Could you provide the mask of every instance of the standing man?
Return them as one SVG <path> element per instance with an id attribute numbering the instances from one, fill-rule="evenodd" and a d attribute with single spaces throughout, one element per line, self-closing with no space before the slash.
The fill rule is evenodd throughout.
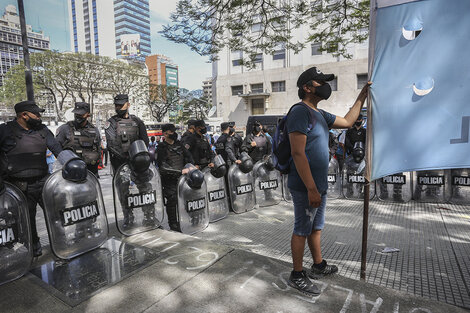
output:
<path id="1" fill-rule="evenodd" d="M 310 281 L 309 277 L 313 278 L 319 274 L 325 275 L 336 273 L 338 269 L 335 265 L 330 265 L 322 258 L 321 249 L 321 233 L 324 225 L 326 202 L 326 194 L 328 187 L 327 179 L 329 162 L 329 150 L 328 146 L 329 134 L 329 128 L 350 128 L 358 117 L 367 96 L 370 82 L 364 86 L 351 109 L 344 117 L 338 117 L 325 111 L 318 109 L 318 103 L 323 100 L 327 100 L 331 94 L 331 86 L 326 82 L 335 79 L 333 74 L 325 74 L 313 67 L 300 74 L 297 83 L 299 97 L 302 101 L 293 107 L 287 117 L 287 122 L 292 158 L 288 180 L 288 186 L 291 193 L 294 205 L 294 215 L 295 219 L 291 245 L 293 260 L 293 268 L 289 280 L 289 285 L 303 293 L 312 296 L 320 294 L 320 289 Z M 307 241 L 314 263 L 308 273 L 303 268 L 303 258 L 305 241 Z"/>
<path id="2" fill-rule="evenodd" d="M 186 163 L 193 163 L 193 158 L 189 152 L 178 139 L 175 126 L 172 124 L 166 124 L 162 126 L 162 132 L 166 140 L 159 145 L 157 157 L 157 164 L 159 168 L 162 179 L 162 183 L 163 195 L 165 199 L 165 206 L 168 217 L 170 229 L 175 231 L 179 231 L 179 227 L 177 217 L 177 186 L 179 177 L 184 173 L 183 169 Z"/>
<path id="3" fill-rule="evenodd" d="M 243 142 L 242 147 L 242 151 L 247 152 L 252 159 L 254 163 L 259 162 L 257 161 L 262 160 L 265 155 L 270 155 L 272 146 L 271 142 L 262 131 L 262 126 L 259 121 L 255 121 L 252 132 L 246 136 Z"/>
<path id="4" fill-rule="evenodd" d="M 194 164 L 199 170 L 203 170 L 206 166 L 213 167 L 213 163 L 212 162 L 215 155 L 211 148 L 211 147 L 205 136 L 207 132 L 207 128 L 205 122 L 202 120 L 197 120 L 194 124 L 195 128 L 195 132 L 191 138 L 189 151 L 194 159 Z"/>
<path id="5" fill-rule="evenodd" d="M 105 132 L 107 140 L 108 149 L 110 156 L 111 165 L 114 173 L 116 173 L 120 166 L 129 160 L 129 155 L 128 150 L 133 142 L 140 139 L 144 141 L 145 144 L 148 148 L 149 141 L 144 123 L 137 117 L 128 113 L 130 105 L 127 94 L 119 94 L 114 97 L 115 110 L 117 114 L 111 117 L 108 121 L 105 127 Z M 132 209 L 125 209 L 123 210 L 124 216 L 123 227 L 128 227 L 134 223 L 134 215 Z M 123 208 L 127 207 L 126 206 L 124 194 L 128 193 L 128 185 L 122 184 L 122 189 L 119 193 L 121 203 Z M 143 223 L 151 223 L 154 219 L 150 215 L 147 220 Z"/>
<path id="6" fill-rule="evenodd" d="M 42 191 L 45 182 L 48 177 L 48 166 L 46 160 L 46 152 L 48 148 L 56 157 L 62 150 L 61 146 L 55 139 L 53 134 L 46 126 L 42 124 L 40 113 L 46 111 L 38 107 L 34 101 L 23 101 L 15 105 L 16 119 L 0 125 L 0 148 L 1 174 L 5 180 L 15 185 L 23 192 L 26 197 L 28 204 L 33 247 L 33 255 L 36 257 L 42 255 L 42 250 L 36 227 L 36 217 L 37 203 L 43 208 Z"/>
<path id="7" fill-rule="evenodd" d="M 228 164 L 228 156 L 226 151 L 226 147 L 228 138 L 230 138 L 230 123 L 228 122 L 223 122 L 225 123 L 221 123 L 221 129 L 222 133 L 217 140 L 215 144 L 216 152 L 217 154 L 222 156 L 225 162 Z"/>
<path id="8" fill-rule="evenodd" d="M 193 144 L 193 135 L 195 132 L 195 128 L 194 123 L 195 125 L 196 120 L 188 120 L 187 126 L 188 126 L 187 130 L 181 137 L 181 141 L 182 143 L 188 151 L 190 149 L 192 144 Z"/>
<path id="9" fill-rule="evenodd" d="M 86 164 L 88 170 L 98 177 L 98 167 L 101 156 L 101 138 L 99 130 L 87 120 L 90 116 L 90 107 L 88 103 L 84 102 L 76 102 L 75 107 L 73 111 L 74 115 L 74 120 L 66 123 L 58 128 L 56 138 L 64 150 L 71 150 L 79 156 Z"/>
<path id="10" fill-rule="evenodd" d="M 360 113 L 353 127 L 349 128 L 346 133 L 345 140 L 346 152 L 347 150 L 348 155 L 352 153 L 354 147 L 356 142 L 362 142 L 365 147 L 366 141 L 366 131 L 364 127 L 362 126 L 363 124 L 363 117 Z"/>
<path id="11" fill-rule="evenodd" d="M 107 166 L 108 160 L 108 154 L 107 145 L 106 136 L 102 136 L 101 144 L 102 154 L 102 166 L 103 168 Z"/>

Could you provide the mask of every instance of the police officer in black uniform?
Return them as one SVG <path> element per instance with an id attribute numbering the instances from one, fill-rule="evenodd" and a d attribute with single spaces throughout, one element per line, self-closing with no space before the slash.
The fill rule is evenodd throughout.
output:
<path id="1" fill-rule="evenodd" d="M 362 126 L 363 122 L 363 117 L 360 113 L 353 127 L 347 130 L 345 137 L 345 144 L 347 153 L 350 154 L 352 153 L 356 142 L 362 142 L 365 146 L 366 142 L 366 129 Z"/>
<path id="2" fill-rule="evenodd" d="M 270 155 L 272 146 L 271 142 L 262 131 L 262 126 L 259 121 L 255 121 L 252 132 L 248 134 L 243 142 L 242 147 L 242 151 L 247 152 L 252 159 L 254 163 L 255 163 L 262 159 L 266 155 Z"/>
<path id="3" fill-rule="evenodd" d="M 128 150 L 133 142 L 140 139 L 144 141 L 145 145 L 148 147 L 149 141 L 144 123 L 137 117 L 128 113 L 130 105 L 127 94 L 119 94 L 114 97 L 115 110 L 117 114 L 113 116 L 109 119 L 105 128 L 108 149 L 113 172 L 117 171 L 121 165 L 128 161 L 129 157 Z M 134 222 L 134 216 L 132 210 L 124 210 L 124 220 L 123 227 L 126 227 Z M 122 184 L 123 189 L 119 194 L 123 207 L 126 207 L 124 194 L 128 191 L 128 186 Z M 145 191 L 139 189 L 139 191 Z"/>
<path id="4" fill-rule="evenodd" d="M 46 152 L 48 148 L 56 157 L 62 150 L 61 145 L 57 142 L 52 133 L 46 126 L 42 124 L 40 113 L 46 111 L 39 108 L 34 101 L 23 101 L 15 105 L 16 119 L 0 125 L 0 148 L 1 174 L 5 180 L 16 185 L 25 195 L 27 199 L 30 219 L 33 247 L 33 256 L 39 256 L 43 254 L 36 227 L 36 209 L 38 203 L 43 209 L 42 190 L 45 182 L 48 177 L 48 168 L 46 160 Z"/>
<path id="5" fill-rule="evenodd" d="M 162 131 L 165 138 L 165 141 L 158 146 L 157 163 L 159 168 L 162 180 L 163 195 L 165 199 L 165 203 L 166 211 L 168 216 L 169 224 L 171 230 L 179 231 L 177 216 L 177 188 L 178 180 L 182 173 L 183 173 L 185 164 L 194 162 L 192 157 L 189 152 L 178 139 L 175 126 L 172 124 L 166 124 L 162 126 Z"/>
<path id="6" fill-rule="evenodd" d="M 198 120 L 194 123 L 195 125 L 195 133 L 192 135 L 190 140 L 188 141 L 190 146 L 189 150 L 194 160 L 194 164 L 198 169 L 203 170 L 206 166 L 213 167 L 213 162 L 214 154 L 209 143 L 204 135 L 207 133 L 207 128 L 205 122 L 202 120 Z"/>
<path id="7" fill-rule="evenodd" d="M 229 122 L 225 122 L 220 124 L 222 133 L 217 140 L 215 144 L 217 154 L 222 156 L 225 162 L 228 164 L 228 156 L 226 150 L 226 146 L 228 138 L 230 138 L 230 124 Z"/>
<path id="8" fill-rule="evenodd" d="M 229 122 L 229 137 L 227 138 L 227 142 L 225 146 L 226 154 L 227 152 L 228 161 L 228 165 L 230 165 L 234 163 L 239 164 L 241 163 L 240 159 L 241 147 L 243 143 L 243 140 L 241 136 L 236 133 L 236 129 L 235 122 Z"/>
<path id="9" fill-rule="evenodd" d="M 189 119 L 187 124 L 188 128 L 186 132 L 181 136 L 181 141 L 187 150 L 189 150 L 191 146 L 193 134 L 195 133 L 195 127 L 194 125 L 196 121 L 191 119 L 190 121 Z"/>
<path id="10" fill-rule="evenodd" d="M 98 177 L 98 166 L 101 156 L 101 138 L 99 130 L 87 120 L 90 115 L 90 107 L 88 103 L 84 102 L 77 102 L 73 111 L 74 115 L 74 120 L 68 122 L 60 127 L 57 131 L 56 139 L 61 145 L 63 149 L 68 149 L 74 151 L 86 164 L 89 171 L 90 171 Z"/>

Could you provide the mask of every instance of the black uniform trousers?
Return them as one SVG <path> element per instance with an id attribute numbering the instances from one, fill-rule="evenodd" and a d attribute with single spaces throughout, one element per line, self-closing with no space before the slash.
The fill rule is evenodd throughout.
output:
<path id="1" fill-rule="evenodd" d="M 177 204 L 178 206 L 177 190 L 177 186 L 179 178 L 175 175 L 168 175 L 162 174 L 162 188 L 163 194 L 165 201 L 165 206 L 168 217 L 169 226 L 172 230 L 179 231 L 178 223 Z"/>

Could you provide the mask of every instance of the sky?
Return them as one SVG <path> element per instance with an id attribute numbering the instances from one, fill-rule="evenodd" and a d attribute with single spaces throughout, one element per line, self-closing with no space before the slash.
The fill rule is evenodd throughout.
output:
<path id="1" fill-rule="evenodd" d="M 152 54 L 163 54 L 171 58 L 174 63 L 178 65 L 179 69 L 179 86 L 191 90 L 202 89 L 202 81 L 211 76 L 211 65 L 208 61 L 208 57 L 203 57 L 192 51 L 186 45 L 172 43 L 161 36 L 158 32 L 162 29 L 162 25 L 169 23 L 169 18 L 170 14 L 176 7 L 176 1 L 158 0 L 150 0 L 151 34 L 151 46 Z M 46 36 L 50 37 L 51 49 L 61 51 L 71 51 L 70 40 L 70 33 L 68 17 L 68 0 L 24 0 L 26 23 L 32 26 L 34 30 L 42 30 Z M 12 4 L 17 6 L 17 0 L 0 0 L 0 14 L 3 15 L 4 9 L 7 5 Z"/>

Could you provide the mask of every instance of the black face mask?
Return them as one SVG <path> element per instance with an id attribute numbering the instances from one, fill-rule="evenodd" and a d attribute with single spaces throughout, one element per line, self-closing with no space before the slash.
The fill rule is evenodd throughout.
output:
<path id="1" fill-rule="evenodd" d="M 327 83 L 324 84 L 320 86 L 316 87 L 315 88 L 315 95 L 321 98 L 322 99 L 327 100 L 331 95 L 332 91 L 331 86 Z"/>
<path id="2" fill-rule="evenodd" d="M 76 125 L 80 125 L 87 120 L 87 119 L 80 115 L 77 115 L 77 113 L 74 117 L 74 121 Z"/>
<path id="3" fill-rule="evenodd" d="M 207 132 L 207 127 L 206 129 L 205 127 L 201 129 L 200 132 L 202 134 L 206 134 Z"/>
<path id="4" fill-rule="evenodd" d="M 257 125 L 254 127 L 254 132 L 257 133 L 259 133 L 261 131 L 261 127 Z"/>
<path id="5" fill-rule="evenodd" d="M 362 125 L 362 121 L 357 121 L 356 120 L 355 125 L 359 127 L 360 126 Z"/>
<path id="6" fill-rule="evenodd" d="M 35 129 L 39 128 L 42 124 L 42 120 L 40 119 L 34 119 L 30 117 L 28 118 L 30 119 L 26 120 L 26 123 L 30 129 Z"/>
<path id="7" fill-rule="evenodd" d="M 229 128 L 229 135 L 231 135 L 235 133 L 235 130 L 233 128 Z"/>
<path id="8" fill-rule="evenodd" d="M 117 109 L 115 110 L 118 116 L 122 118 L 123 117 L 124 117 L 127 112 L 127 110 L 123 110 Z"/>
<path id="9" fill-rule="evenodd" d="M 174 134 L 171 134 L 167 137 L 170 139 L 174 141 L 176 141 L 178 138 L 178 134 L 176 133 L 172 133 Z"/>

